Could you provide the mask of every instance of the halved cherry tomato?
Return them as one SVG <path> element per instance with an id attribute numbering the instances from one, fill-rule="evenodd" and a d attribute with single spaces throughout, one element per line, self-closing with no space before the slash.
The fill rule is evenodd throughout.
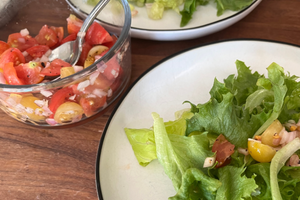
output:
<path id="1" fill-rule="evenodd" d="M 38 43 L 35 38 L 31 37 L 30 35 L 22 36 L 21 33 L 13 33 L 8 36 L 8 40 L 7 42 L 11 47 L 16 48 L 17 48 L 22 52 L 31 47 L 38 44 Z"/>
<path id="2" fill-rule="evenodd" d="M 9 46 L 6 42 L 3 41 L 0 41 L 0 55 L 6 50 L 10 48 L 10 44 Z"/>
<path id="3" fill-rule="evenodd" d="M 47 76 L 56 76 L 60 75 L 60 71 L 62 67 L 68 67 L 72 66 L 68 63 L 60 59 L 57 59 L 53 60 L 50 64 L 50 66 L 43 69 L 42 68 L 41 74 Z"/>
<path id="4" fill-rule="evenodd" d="M 33 59 L 37 58 L 41 58 L 50 48 L 48 46 L 44 45 L 36 45 L 38 46 L 34 46 L 26 50 L 26 51 Z"/>
<path id="5" fill-rule="evenodd" d="M 40 75 L 40 74 L 42 67 L 42 66 L 40 62 L 32 62 L 21 64 L 15 67 L 15 68 L 17 75 L 22 82 L 26 85 L 35 84 L 40 83 L 44 78 L 44 76 Z"/>
<path id="6" fill-rule="evenodd" d="M 62 123 L 72 121 L 76 121 L 81 119 L 84 112 L 81 106 L 78 104 L 74 102 L 65 102 L 58 107 L 54 116 L 55 121 L 59 123 Z"/>
<path id="7" fill-rule="evenodd" d="M 222 167 L 228 164 L 230 163 L 226 160 L 229 159 L 230 159 L 230 157 L 234 152 L 234 150 L 235 146 L 228 141 L 224 136 L 223 134 L 220 134 L 217 138 L 213 145 L 212 150 L 212 152 L 216 152 L 216 160 L 218 163 L 216 166 L 216 168 Z"/>
<path id="8" fill-rule="evenodd" d="M 23 81 L 18 78 L 13 62 L 8 62 L 7 64 L 6 62 L 3 68 L 3 74 L 8 83 L 8 84 L 15 85 L 24 85 Z"/>
<path id="9" fill-rule="evenodd" d="M 62 104 L 68 100 L 68 98 L 74 95 L 73 90 L 71 87 L 67 87 L 60 89 L 55 92 L 50 100 L 49 105 L 49 109 L 50 109 L 52 113 L 52 114 L 48 117 L 53 118 L 58 107 Z"/>
<path id="10" fill-rule="evenodd" d="M 67 19 L 67 29 L 69 34 L 74 34 L 78 35 L 77 34 L 79 31 L 83 23 L 83 21 L 75 16 L 76 15 L 71 14 L 70 15 Z"/>
<path id="11" fill-rule="evenodd" d="M 98 109 L 104 106 L 106 102 L 106 96 L 101 97 L 101 98 L 97 96 L 95 97 L 88 97 L 88 95 L 85 96 L 87 97 L 81 97 L 79 102 L 84 111 L 84 113 L 87 117 L 91 116 L 96 113 L 97 109 Z"/>
<path id="12" fill-rule="evenodd" d="M 76 39 L 77 35 L 78 34 L 73 33 L 75 34 L 71 34 L 65 37 L 61 42 L 61 44 L 63 44 L 70 41 L 74 41 Z"/>
<path id="13" fill-rule="evenodd" d="M 10 48 L 8 49 L 0 55 L 0 68 L 3 68 L 5 64 L 9 62 L 13 62 L 14 67 L 15 66 L 20 64 L 21 63 L 25 63 L 25 59 L 24 56 L 20 50 L 16 48 Z"/>
<path id="14" fill-rule="evenodd" d="M 270 162 L 274 156 L 276 152 L 277 151 L 270 146 L 263 144 L 259 141 L 253 140 L 254 139 L 249 139 L 248 142 L 248 149 L 249 153 L 253 159 L 257 161 L 262 163 L 266 162 Z"/>
<path id="15" fill-rule="evenodd" d="M 89 27 L 89 28 L 86 34 L 85 39 L 89 44 L 94 45 L 106 43 L 113 41 L 113 39 L 111 35 L 99 24 L 95 22 Z"/>
<path id="16" fill-rule="evenodd" d="M 55 46 L 58 42 L 58 40 L 56 32 L 50 28 L 46 25 L 44 25 L 40 30 L 38 34 L 35 38 L 38 43 L 38 44 L 42 45 L 46 45 L 51 48 Z"/>

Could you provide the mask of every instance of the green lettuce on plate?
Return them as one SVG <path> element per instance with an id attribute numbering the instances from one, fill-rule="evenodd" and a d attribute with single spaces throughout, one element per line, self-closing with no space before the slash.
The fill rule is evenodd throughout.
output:
<path id="1" fill-rule="evenodd" d="M 291 119 L 299 121 L 300 105 L 300 83 L 297 81 L 298 77 L 285 74 L 283 68 L 276 63 L 272 63 L 267 69 L 267 77 L 257 72 L 252 72 L 244 62 L 236 60 L 237 75 L 230 75 L 222 81 L 214 80 L 210 93 L 210 98 L 207 102 L 198 104 L 187 101 L 183 103 L 189 103 L 191 107 L 189 111 L 177 112 L 175 121 L 166 122 L 156 113 L 152 113 L 153 121 L 153 127 L 146 129 L 133 129 L 125 128 L 126 134 L 140 165 L 145 166 L 156 158 L 163 167 L 165 172 L 172 181 L 177 194 L 169 199 L 174 200 L 240 200 L 244 199 L 249 200 L 269 200 L 273 199 L 300 200 L 300 167 L 292 167 L 284 166 L 287 159 L 300 148 L 300 139 L 295 139 L 276 153 L 271 163 L 259 163 L 252 159 L 250 155 L 245 156 L 237 151 L 238 148 L 247 148 L 248 139 L 260 134 L 277 118 L 283 123 Z M 212 146 L 216 139 L 222 133 L 227 140 L 235 146 L 235 150 L 228 165 L 218 168 L 214 165 L 205 169 L 204 164 L 206 157 L 213 157 Z"/>

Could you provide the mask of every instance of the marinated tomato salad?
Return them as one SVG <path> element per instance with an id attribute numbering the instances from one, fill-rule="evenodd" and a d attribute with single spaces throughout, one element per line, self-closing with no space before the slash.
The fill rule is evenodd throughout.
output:
<path id="1" fill-rule="evenodd" d="M 31 85 L 50 81 L 56 77 L 64 78 L 73 74 L 91 65 L 105 54 L 117 42 L 117 37 L 108 33 L 99 23 L 94 22 L 87 31 L 79 60 L 74 66 L 58 58 L 50 62 L 48 58 L 52 50 L 64 43 L 70 41 L 75 40 L 83 23 L 82 20 L 71 14 L 67 19 L 67 36 L 64 38 L 64 28 L 45 25 L 41 28 L 38 34 L 34 36 L 30 35 L 29 30 L 24 29 L 19 32 L 10 34 L 6 42 L 0 40 L 0 83 L 14 85 Z M 27 120 L 33 123 L 46 123 L 53 125 L 79 121 L 84 116 L 88 117 L 96 113 L 98 109 L 105 107 L 108 99 L 112 96 L 113 92 L 119 87 L 122 76 L 122 69 L 120 65 L 116 54 L 106 63 L 97 65 L 97 70 L 85 79 L 63 87 L 50 90 L 45 90 L 35 93 L 9 93 L 1 92 L 0 97 L 2 102 L 10 112 L 21 116 L 22 120 Z"/>
<path id="2" fill-rule="evenodd" d="M 253 72 L 242 61 L 236 60 L 238 75 L 230 75 L 220 83 L 216 78 L 210 91 L 210 99 L 206 103 L 194 104 L 188 101 L 183 102 L 190 104 L 190 109 L 177 111 L 175 115 L 175 120 L 166 122 L 156 113 L 151 113 L 154 121 L 152 127 L 139 129 L 125 128 L 125 132 L 139 164 L 145 167 L 152 161 L 157 159 L 163 167 L 165 172 L 172 181 L 176 194 L 168 199 L 173 200 L 239 200 L 243 199 L 276 200 L 298 200 L 300 196 L 300 164 L 299 160 L 300 150 L 300 83 L 297 76 L 286 74 L 283 68 L 276 63 L 272 63 L 268 68 L 268 77 L 257 72 Z"/>

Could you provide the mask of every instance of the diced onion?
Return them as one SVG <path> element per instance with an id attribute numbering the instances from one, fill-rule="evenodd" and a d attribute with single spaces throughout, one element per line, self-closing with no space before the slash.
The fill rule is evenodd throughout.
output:
<path id="1" fill-rule="evenodd" d="M 26 29 L 22 29 L 20 32 L 20 33 L 22 36 L 26 36 L 30 34 L 29 33 L 28 29 L 24 28 Z"/>
<path id="2" fill-rule="evenodd" d="M 93 85 L 97 77 L 98 77 L 100 73 L 98 70 L 96 71 L 92 74 L 91 74 L 89 78 L 90 80 L 91 85 Z"/>
<path id="3" fill-rule="evenodd" d="M 28 56 L 29 55 L 27 51 L 23 51 L 22 53 L 24 57 Z"/>
<path id="4" fill-rule="evenodd" d="M 204 163 L 203 167 L 205 168 L 210 167 L 214 165 L 216 160 L 216 157 L 207 157 L 204 162 Z"/>
<path id="5" fill-rule="evenodd" d="M 52 118 L 48 118 L 45 120 L 48 124 L 53 126 L 57 124 L 57 122 Z"/>
<path id="6" fill-rule="evenodd" d="M 111 97 L 113 93 L 112 89 L 110 88 L 107 93 L 107 97 Z"/>
<path id="7" fill-rule="evenodd" d="M 95 65 L 97 65 L 97 68 L 101 73 L 105 71 L 104 70 L 108 67 L 107 66 L 103 61 L 101 62 Z"/>
<path id="8" fill-rule="evenodd" d="M 82 68 L 84 67 L 80 66 L 74 65 L 73 68 L 75 72 L 76 73 L 84 69 Z"/>
<path id="9" fill-rule="evenodd" d="M 80 90 L 81 90 L 90 85 L 90 80 L 86 80 L 84 81 L 79 83 L 77 89 Z"/>
<path id="10" fill-rule="evenodd" d="M 25 43 L 26 42 L 25 38 L 18 38 L 18 41 L 21 43 Z"/>
<path id="11" fill-rule="evenodd" d="M 101 89 L 94 89 L 92 93 L 101 98 L 102 98 L 102 97 L 107 95 L 107 93 Z"/>
<path id="12" fill-rule="evenodd" d="M 43 96 L 48 97 L 50 97 L 53 93 L 49 91 L 45 90 L 41 90 L 40 92 Z"/>
<path id="13" fill-rule="evenodd" d="M 244 155 L 249 155 L 248 149 L 246 148 L 247 149 L 241 148 L 240 147 L 236 150 L 238 150 L 238 152 Z"/>

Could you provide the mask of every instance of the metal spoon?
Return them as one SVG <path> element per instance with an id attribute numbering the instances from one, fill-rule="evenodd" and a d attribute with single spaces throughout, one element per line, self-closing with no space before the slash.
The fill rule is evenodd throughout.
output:
<path id="1" fill-rule="evenodd" d="M 61 59 L 71 64 L 72 65 L 76 64 L 79 58 L 82 51 L 82 46 L 84 42 L 84 37 L 86 32 L 96 17 L 100 12 L 107 4 L 110 0 L 100 0 L 87 17 L 83 23 L 83 24 L 79 32 L 75 41 L 66 42 L 53 50 L 52 51 L 49 57 L 48 56 L 49 61 L 52 61 L 57 58 Z"/>

